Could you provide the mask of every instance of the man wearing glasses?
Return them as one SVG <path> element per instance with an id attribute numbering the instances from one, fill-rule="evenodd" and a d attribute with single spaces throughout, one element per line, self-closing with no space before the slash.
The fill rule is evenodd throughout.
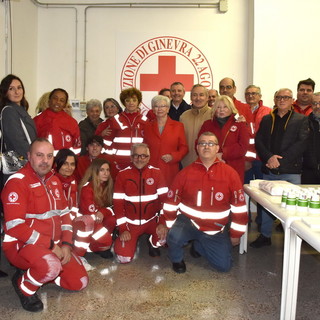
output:
<path id="1" fill-rule="evenodd" d="M 309 124 L 310 130 L 310 134 L 307 148 L 304 154 L 303 161 L 303 170 L 301 180 L 302 184 L 320 184 L 320 150 L 319 146 L 320 138 L 320 92 L 318 92 L 313 94 L 312 109 L 312 113 L 308 117 Z"/>
<path id="2" fill-rule="evenodd" d="M 163 215 L 159 215 L 162 208 L 163 199 L 168 191 L 163 175 L 159 169 L 149 165 L 150 154 L 148 146 L 142 143 L 132 145 L 131 152 L 131 160 L 132 164 L 118 173 L 116 180 L 114 191 L 114 210 L 119 230 L 119 237 L 115 240 L 114 250 L 120 263 L 127 263 L 131 262 L 135 254 L 137 241 L 140 236 L 145 233 L 150 235 L 148 242 L 150 256 L 155 257 L 160 256 L 160 252 L 159 247 L 166 243 L 167 230 Z"/>
<path id="3" fill-rule="evenodd" d="M 308 118 L 301 114 L 294 112 L 292 104 L 293 104 L 292 90 L 284 88 L 277 91 L 274 98 L 275 106 L 271 114 L 264 117 L 261 122 L 259 130 L 256 135 L 255 144 L 257 152 L 263 163 L 262 169 L 264 180 L 284 180 L 296 184 L 301 184 L 302 156 L 306 146 L 309 133 Z M 251 247 L 258 248 L 271 245 L 271 237 L 274 218 L 263 208 L 262 213 L 261 233 L 255 241 L 250 244 Z"/>
<path id="4" fill-rule="evenodd" d="M 184 247 L 189 241 L 193 241 L 190 252 L 195 259 L 201 256 L 207 259 L 210 265 L 217 270 L 223 272 L 229 271 L 232 265 L 232 245 L 237 245 L 241 236 L 245 232 L 247 221 L 247 213 L 242 185 L 238 173 L 231 167 L 218 159 L 219 144 L 216 136 L 208 131 L 201 134 L 198 140 L 197 149 L 200 158 L 179 172 L 172 184 L 163 207 L 167 225 L 169 229 L 167 240 L 169 257 L 172 263 L 173 270 L 177 273 L 184 273 L 187 269 L 183 258 L 184 254 Z M 231 221 L 230 228 L 225 226 Z"/>

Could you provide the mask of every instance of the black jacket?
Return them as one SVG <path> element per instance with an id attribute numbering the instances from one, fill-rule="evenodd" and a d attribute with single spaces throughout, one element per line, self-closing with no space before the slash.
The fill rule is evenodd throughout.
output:
<path id="1" fill-rule="evenodd" d="M 174 120 L 179 121 L 181 114 L 187 110 L 191 109 L 191 106 L 184 100 L 183 99 L 177 110 L 172 104 L 172 100 L 171 102 L 169 112 L 168 114 L 171 119 Z"/>
<path id="2" fill-rule="evenodd" d="M 267 174 L 271 172 L 274 174 L 300 174 L 302 170 L 302 156 L 306 146 L 309 133 L 308 118 L 301 114 L 295 113 L 292 108 L 285 126 L 285 131 L 282 140 L 282 144 L 280 147 L 280 154 L 278 154 L 284 158 L 279 159 L 280 167 L 276 169 L 268 169 L 265 165 L 270 157 L 273 156 L 270 146 L 271 146 L 271 140 L 272 132 L 274 127 L 275 117 L 277 113 L 277 108 L 275 108 L 270 115 L 266 115 L 261 121 L 259 130 L 256 135 L 255 144 L 257 152 L 263 163 L 262 171 Z"/>

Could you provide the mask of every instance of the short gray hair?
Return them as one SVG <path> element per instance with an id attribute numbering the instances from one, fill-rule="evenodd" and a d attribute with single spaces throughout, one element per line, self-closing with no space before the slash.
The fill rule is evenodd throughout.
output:
<path id="1" fill-rule="evenodd" d="M 96 99 L 93 99 L 89 100 L 86 104 L 86 111 L 88 111 L 93 108 L 93 107 L 98 106 L 100 110 L 101 113 L 102 109 L 102 105 L 100 100 Z"/>
<path id="2" fill-rule="evenodd" d="M 168 97 L 161 95 L 156 95 L 156 96 L 152 98 L 151 103 L 152 107 L 153 107 L 158 103 L 162 101 L 164 101 L 167 107 L 170 107 L 170 99 Z"/>

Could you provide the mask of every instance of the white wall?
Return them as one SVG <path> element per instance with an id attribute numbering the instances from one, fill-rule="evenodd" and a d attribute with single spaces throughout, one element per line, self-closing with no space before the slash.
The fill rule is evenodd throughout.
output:
<path id="1" fill-rule="evenodd" d="M 28 99 L 33 109 L 41 94 L 56 87 L 63 87 L 68 91 L 72 99 L 87 100 L 93 98 L 103 99 L 110 96 L 117 98 L 119 89 L 117 64 L 126 58 L 137 45 L 150 38 L 162 35 L 169 35 L 184 38 L 199 47 L 208 59 L 213 72 L 214 86 L 217 87 L 220 79 L 226 76 L 234 78 L 237 85 L 237 98 L 244 100 L 243 92 L 246 86 L 252 82 L 262 88 L 265 103 L 271 106 L 274 91 L 281 87 L 291 87 L 295 92 L 297 81 L 310 77 L 320 84 L 317 49 L 317 39 L 320 31 L 317 25 L 320 2 L 316 0 L 307 0 L 303 2 L 295 0 L 228 0 L 228 12 L 220 13 L 218 9 L 144 8 L 97 8 L 80 5 L 73 8 L 51 8 L 38 7 L 30 0 L 12 0 L 12 9 L 13 39 L 13 56 L 12 71 L 23 79 L 26 89 Z M 4 3 L 0 1 L 0 77 L 5 76 L 4 33 Z M 122 40 L 125 36 L 129 37 L 127 43 Z M 60 0 L 61 3 L 72 2 Z M 120 42 L 122 47 L 118 48 Z"/>

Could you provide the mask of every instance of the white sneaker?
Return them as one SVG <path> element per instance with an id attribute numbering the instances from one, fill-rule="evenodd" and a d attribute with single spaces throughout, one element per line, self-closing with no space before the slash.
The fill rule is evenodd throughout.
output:
<path id="1" fill-rule="evenodd" d="M 95 269 L 95 267 L 91 266 L 88 262 L 84 257 L 80 257 L 81 260 L 83 265 L 84 266 L 86 271 L 90 271 Z"/>

